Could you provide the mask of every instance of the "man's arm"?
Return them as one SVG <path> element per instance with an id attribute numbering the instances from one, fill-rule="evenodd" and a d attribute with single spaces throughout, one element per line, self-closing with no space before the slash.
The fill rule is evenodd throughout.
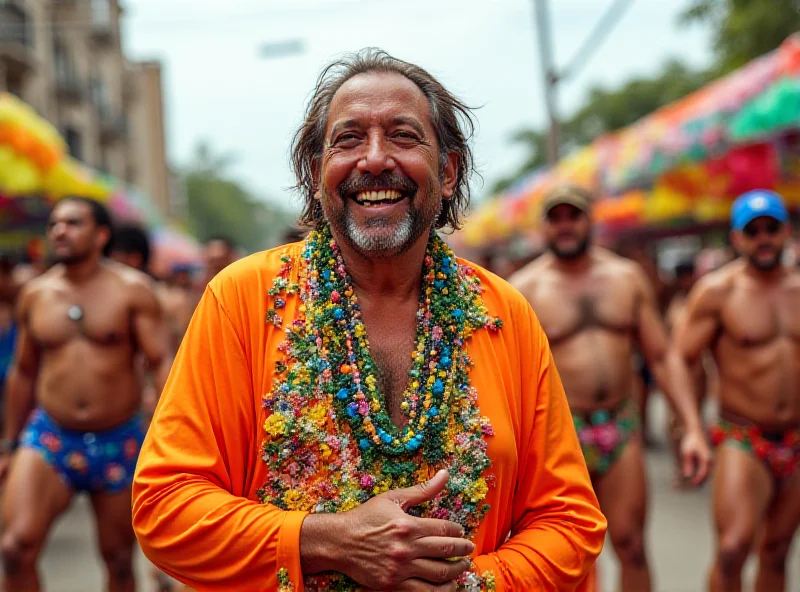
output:
<path id="1" fill-rule="evenodd" d="M 171 352 L 168 325 L 161 304 L 150 282 L 142 278 L 138 278 L 132 283 L 133 315 L 133 326 L 135 342 L 147 361 L 157 395 L 156 398 L 161 394 L 168 378 L 173 358 L 173 352 Z"/>
<path id="2" fill-rule="evenodd" d="M 512 508 L 511 537 L 494 552 L 474 558 L 474 571 L 482 578 L 492 574 L 497 592 L 525 590 L 552 590 L 567 591 L 584 590 L 586 579 L 603 547 L 607 525 L 595 495 L 581 450 L 564 390 L 544 333 L 528 305 L 505 326 L 518 332 L 517 343 L 509 347 L 519 351 L 519 373 L 522 413 L 518 476 Z"/>
<path id="3" fill-rule="evenodd" d="M 39 349 L 32 337 L 29 330 L 28 323 L 29 312 L 33 298 L 30 283 L 22 289 L 17 305 L 17 321 L 19 329 L 13 362 L 9 371 L 5 405 L 5 412 L 3 438 L 6 442 L 15 444 L 26 423 L 28 417 L 35 404 L 35 389 L 40 357 Z"/>
<path id="4" fill-rule="evenodd" d="M 688 296 L 688 301 L 684 312 L 677 317 L 673 333 L 672 343 L 668 357 L 668 369 L 676 388 L 690 392 L 693 388 L 690 370 L 695 364 L 701 363 L 702 353 L 712 345 L 720 327 L 721 297 L 725 289 L 717 284 L 718 280 L 704 278 L 697 283 Z"/>
<path id="5" fill-rule="evenodd" d="M 643 355 L 651 369 L 658 384 L 677 413 L 687 432 L 702 433 L 702 423 L 692 390 L 691 383 L 687 384 L 675 379 L 668 370 L 669 343 L 665 327 L 660 319 L 655 296 L 645 275 L 637 269 L 635 273 L 634 284 L 639 302 L 637 323 L 638 329 L 637 337 Z"/>

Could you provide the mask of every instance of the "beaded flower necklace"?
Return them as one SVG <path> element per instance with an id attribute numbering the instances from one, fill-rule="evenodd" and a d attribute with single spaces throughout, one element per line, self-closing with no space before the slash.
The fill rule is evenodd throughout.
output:
<path id="1" fill-rule="evenodd" d="M 494 434 L 487 418 L 479 416 L 476 391 L 469 381 L 470 360 L 464 345 L 476 329 L 498 330 L 503 322 L 489 317 L 482 301 L 480 280 L 470 267 L 459 265 L 450 249 L 435 232 L 431 234 L 423 264 L 422 290 L 418 309 L 416 342 L 408 384 L 399 406 L 406 422 L 400 428 L 393 423 L 379 385 L 359 304 L 339 250 L 328 228 L 309 234 L 299 264 L 299 284 L 289 282 L 295 261 L 287 258 L 269 294 L 274 308 L 269 309 L 267 320 L 280 328 L 283 322 L 278 311 L 285 307 L 287 295 L 300 294 L 299 316 L 286 330 L 286 339 L 278 346 L 284 358 L 277 363 L 273 388 L 263 399 L 267 414 L 262 454 L 268 468 L 268 479 L 258 494 L 262 501 L 287 510 L 319 512 L 344 512 L 387 490 L 410 486 L 431 478 L 440 468 L 448 468 L 451 476 L 446 490 L 436 499 L 412 510 L 414 514 L 459 522 L 470 538 L 489 509 L 484 501 L 493 477 L 482 475 L 490 465 L 484 437 Z M 357 591 L 357 584 L 340 573 L 305 577 L 306 590 Z M 477 574 L 468 574 L 461 583 L 479 590 Z"/>

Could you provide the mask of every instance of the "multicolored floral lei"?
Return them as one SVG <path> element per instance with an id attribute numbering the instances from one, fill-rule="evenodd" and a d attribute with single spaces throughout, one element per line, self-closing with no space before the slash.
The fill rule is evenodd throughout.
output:
<path id="1" fill-rule="evenodd" d="M 494 476 L 483 474 L 490 465 L 485 438 L 494 434 L 487 418 L 481 416 L 477 404 L 477 392 L 468 379 L 472 363 L 466 352 L 466 342 L 476 329 L 498 330 L 503 322 L 489 316 L 482 300 L 480 280 L 470 267 L 458 264 L 450 248 L 432 232 L 424 262 L 416 344 L 408 386 L 400 405 L 406 424 L 397 428 L 386 409 L 357 297 L 336 244 L 327 228 L 308 235 L 298 269 L 299 283 L 289 282 L 295 261 L 287 256 L 269 294 L 273 304 L 266 321 L 280 327 L 284 326 L 279 312 L 286 304 L 285 296 L 299 294 L 302 301 L 297 318 L 286 329 L 286 338 L 278 347 L 284 358 L 277 363 L 273 389 L 263 397 L 263 405 L 267 413 L 262 451 L 269 475 L 259 494 L 261 501 L 284 509 L 331 513 L 347 511 L 386 491 L 410 486 L 431 478 L 440 468 L 448 468 L 451 476 L 446 490 L 432 501 L 412 510 L 415 515 L 451 520 L 461 524 L 467 537 L 473 536 L 489 508 L 484 502 Z M 357 591 L 358 584 L 343 574 L 329 573 L 305 577 L 306 591 Z M 494 590 L 494 574 L 467 572 L 459 582 L 462 590 Z"/>

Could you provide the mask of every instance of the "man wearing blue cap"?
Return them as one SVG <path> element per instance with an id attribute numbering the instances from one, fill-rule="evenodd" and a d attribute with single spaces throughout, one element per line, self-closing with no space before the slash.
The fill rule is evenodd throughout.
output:
<path id="1" fill-rule="evenodd" d="M 713 592 L 741 591 L 741 570 L 755 542 L 757 532 L 762 530 L 759 551 L 760 566 L 755 592 L 778 592 L 786 589 L 785 565 L 787 553 L 800 520 L 800 325 L 800 272 L 782 264 L 782 253 L 791 233 L 790 218 L 780 195 L 759 189 L 738 197 L 731 210 L 732 242 L 740 258 L 701 279 L 690 294 L 687 310 L 676 329 L 674 346 L 678 355 L 672 357 L 674 378 L 690 388 L 688 370 L 707 348 L 711 350 L 719 370 L 719 418 L 710 435 L 718 450 L 713 485 L 713 505 L 717 536 L 717 550 L 708 588 Z"/>

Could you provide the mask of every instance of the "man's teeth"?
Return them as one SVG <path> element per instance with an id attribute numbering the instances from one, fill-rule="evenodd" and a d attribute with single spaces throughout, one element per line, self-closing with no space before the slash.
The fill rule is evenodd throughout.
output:
<path id="1" fill-rule="evenodd" d="M 357 200 L 361 202 L 373 202 L 392 201 L 399 200 L 402 196 L 402 192 L 395 190 L 382 190 L 380 191 L 365 191 L 357 193 Z"/>

